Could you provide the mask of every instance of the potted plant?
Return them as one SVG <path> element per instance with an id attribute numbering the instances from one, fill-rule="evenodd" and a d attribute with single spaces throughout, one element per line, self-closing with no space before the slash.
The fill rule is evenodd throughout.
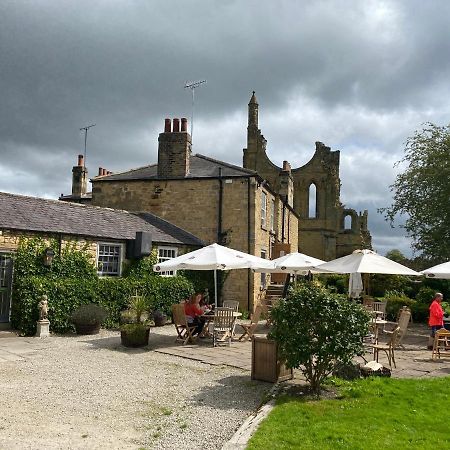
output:
<path id="1" fill-rule="evenodd" d="M 153 311 L 153 317 L 154 323 L 156 327 L 160 327 L 165 325 L 167 320 L 167 317 L 162 310 L 157 309 Z"/>
<path id="2" fill-rule="evenodd" d="M 106 318 L 108 314 L 105 308 L 95 304 L 85 304 L 82 305 L 72 312 L 70 319 L 73 324 L 74 324 L 77 334 L 96 334 L 99 332 L 101 324 Z"/>
<path id="3" fill-rule="evenodd" d="M 121 344 L 128 347 L 140 347 L 148 345 L 150 327 L 148 324 L 146 312 L 148 308 L 148 303 L 145 297 L 136 295 L 130 298 L 129 303 L 129 309 L 121 313 L 121 324 L 120 328 L 121 334 Z"/>

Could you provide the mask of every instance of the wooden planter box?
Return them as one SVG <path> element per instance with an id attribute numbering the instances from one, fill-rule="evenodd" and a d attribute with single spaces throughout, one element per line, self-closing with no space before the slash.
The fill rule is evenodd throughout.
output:
<path id="1" fill-rule="evenodd" d="M 278 356 L 278 351 L 276 342 L 262 337 L 253 337 L 252 342 L 252 356 L 251 379 L 276 383 L 275 382 L 293 379 L 293 370 L 286 368 L 285 364 L 281 362 Z"/>

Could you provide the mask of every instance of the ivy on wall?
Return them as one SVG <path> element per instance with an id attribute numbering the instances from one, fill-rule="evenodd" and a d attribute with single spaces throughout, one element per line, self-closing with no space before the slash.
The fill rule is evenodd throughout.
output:
<path id="1" fill-rule="evenodd" d="M 103 305 L 108 311 L 108 317 L 103 325 L 107 327 L 115 327 L 118 323 L 121 311 L 126 309 L 129 297 L 137 293 L 146 297 L 152 310 L 158 309 L 170 315 L 171 305 L 191 295 L 194 291 L 193 283 L 181 276 L 173 277 L 162 277 L 154 273 L 151 267 L 157 261 L 155 252 L 147 258 L 131 262 L 126 269 L 124 277 L 98 277 L 90 255 L 86 246 L 81 246 L 75 242 L 68 244 L 61 248 L 57 240 L 46 241 L 40 238 L 32 238 L 20 240 L 14 263 L 13 297 L 11 315 L 11 325 L 25 335 L 35 335 L 38 316 L 38 303 L 43 294 L 48 295 L 49 317 L 51 332 L 63 333 L 73 329 L 69 319 L 72 311 L 82 304 L 93 303 Z M 56 253 L 51 267 L 44 267 L 43 262 L 43 253 L 48 246 Z"/>

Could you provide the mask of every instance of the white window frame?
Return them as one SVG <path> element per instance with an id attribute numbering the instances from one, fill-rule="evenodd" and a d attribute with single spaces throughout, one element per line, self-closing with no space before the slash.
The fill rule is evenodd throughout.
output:
<path id="1" fill-rule="evenodd" d="M 121 276 L 122 270 L 122 264 L 124 256 L 124 251 L 125 247 L 123 243 L 111 242 L 98 242 L 97 245 L 96 260 L 97 274 L 100 276 Z M 118 268 L 117 272 L 103 272 L 103 270 L 99 270 L 99 262 L 100 264 L 99 258 L 101 257 L 100 252 L 100 247 L 102 246 L 118 247 L 119 249 Z"/>
<path id="2" fill-rule="evenodd" d="M 263 191 L 261 193 L 261 226 L 262 228 L 266 228 L 267 222 L 267 193 Z"/>
<path id="3" fill-rule="evenodd" d="M 158 261 L 156 262 L 160 263 L 174 258 L 178 256 L 178 249 L 177 247 L 169 246 L 159 246 L 157 247 L 158 257 Z M 173 271 L 164 271 L 158 273 L 162 276 L 168 277 L 175 276 L 176 276 L 176 270 L 171 270 Z M 161 256 L 161 251 L 164 252 L 173 252 L 174 256 L 162 255 Z"/>
<path id="4" fill-rule="evenodd" d="M 266 273 L 265 272 L 261 272 L 261 279 L 260 283 L 261 289 L 266 289 L 267 283 Z M 267 259 L 267 255 L 268 253 L 266 248 L 261 248 L 260 255 L 261 258 L 266 259 Z"/>
<path id="5" fill-rule="evenodd" d="M 274 232 L 275 230 L 275 210 L 276 212 L 275 203 L 275 199 L 272 199 L 271 202 L 271 231 Z"/>

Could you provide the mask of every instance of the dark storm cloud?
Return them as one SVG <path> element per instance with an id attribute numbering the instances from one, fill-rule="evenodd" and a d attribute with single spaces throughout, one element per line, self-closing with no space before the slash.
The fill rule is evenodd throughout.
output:
<path id="1" fill-rule="evenodd" d="M 84 144 L 81 126 L 97 123 L 88 136 L 88 169 L 93 176 L 98 166 L 117 171 L 147 164 L 156 160 L 157 136 L 162 129 L 164 117 L 191 116 L 191 93 L 182 88 L 186 80 L 208 79 L 208 84 L 197 91 L 195 116 L 194 151 L 239 164 L 245 147 L 246 107 L 252 89 L 256 90 L 260 105 L 260 122 L 263 133 L 269 141 L 268 154 L 277 165 L 287 158 L 296 166 L 306 163 L 314 151 L 314 141 L 320 140 L 341 152 L 341 173 L 345 202 L 351 207 L 365 200 L 389 203 L 388 185 L 392 183 L 396 173 L 386 164 L 401 158 L 402 142 L 426 121 L 448 121 L 450 50 L 448 23 L 450 3 L 443 1 L 325 1 L 317 2 L 295 1 L 207 1 L 96 1 L 5 1 L 0 4 L 0 190 L 50 196 L 70 191 L 71 168 Z M 361 177 L 367 165 L 380 170 L 378 177 Z"/>

